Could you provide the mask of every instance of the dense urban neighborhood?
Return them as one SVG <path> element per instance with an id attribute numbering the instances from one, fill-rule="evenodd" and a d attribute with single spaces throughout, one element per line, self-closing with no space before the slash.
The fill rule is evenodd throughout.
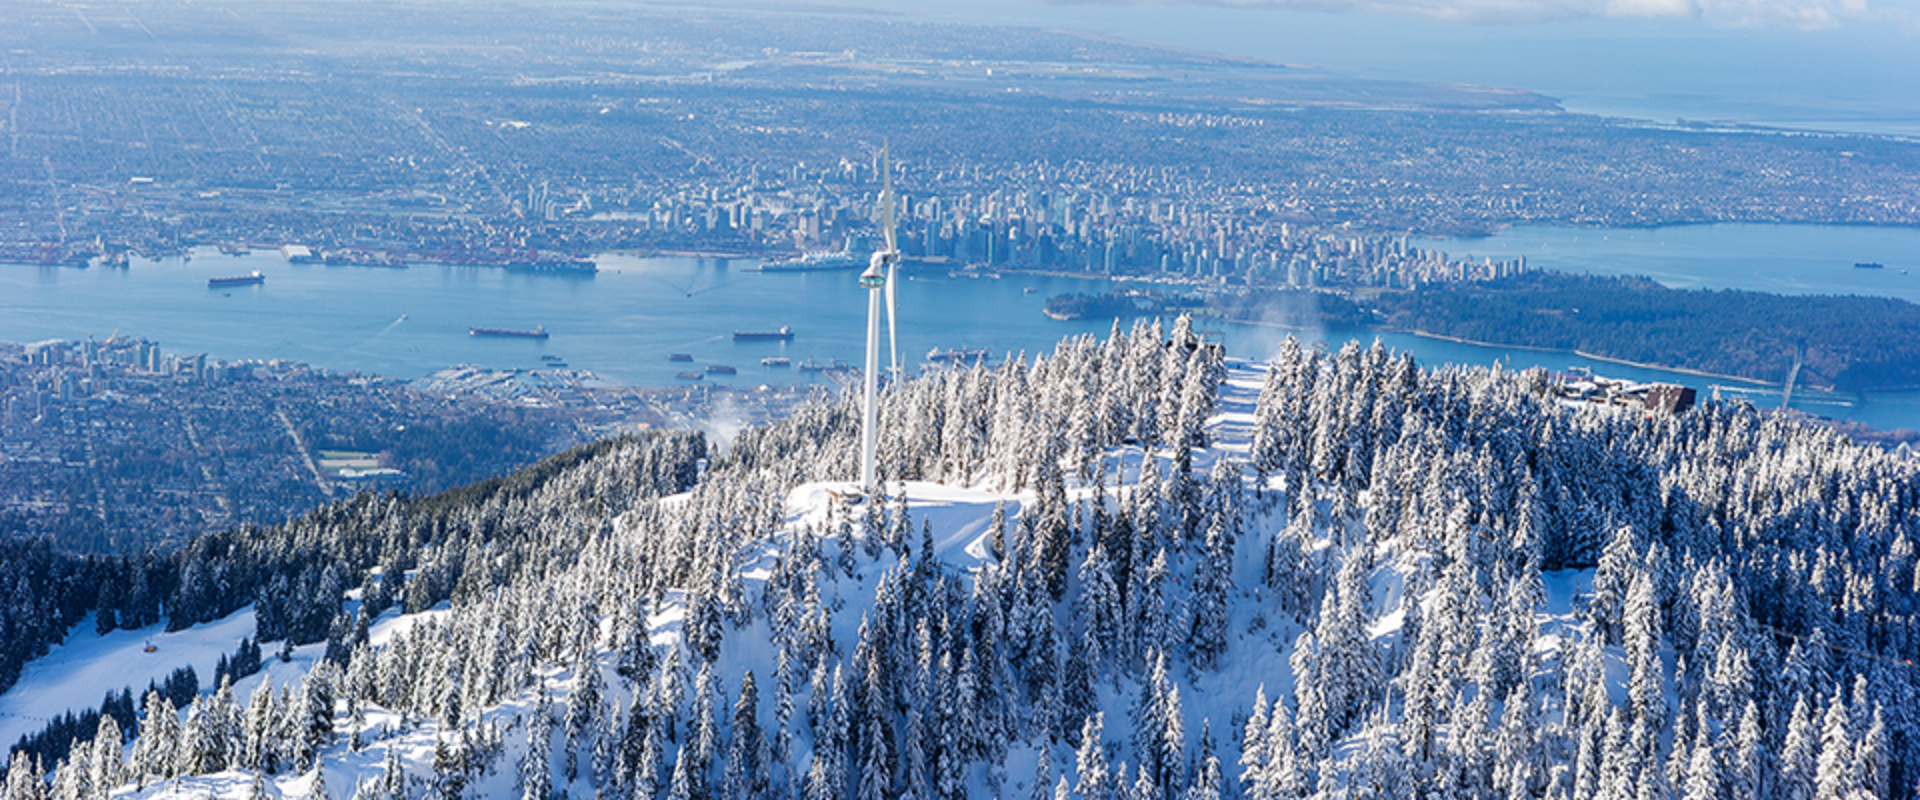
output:
<path id="1" fill-rule="evenodd" d="M 329 373 L 300 363 L 238 361 L 162 352 L 160 344 L 133 336 L 99 341 L 49 341 L 23 346 L 0 344 L 0 525 L 11 537 L 45 537 L 75 551 L 110 553 L 181 543 L 196 534 L 237 526 L 274 524 L 326 502 L 366 491 L 437 492 L 499 474 L 577 444 L 654 427 L 706 425 L 722 402 L 740 425 L 767 421 L 814 396 L 804 388 L 733 390 L 726 386 L 650 389 L 604 386 L 590 374 L 570 371 L 451 368 L 415 381 L 371 375 Z"/>

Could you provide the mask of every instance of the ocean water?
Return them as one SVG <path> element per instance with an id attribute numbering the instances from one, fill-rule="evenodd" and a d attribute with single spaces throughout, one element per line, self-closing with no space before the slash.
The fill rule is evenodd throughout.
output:
<path id="1" fill-rule="evenodd" d="M 1389 7 L 1338 0 L 1316 3 L 1204 3 L 1028 2 L 1024 0 L 977 0 L 964 4 L 906 0 L 861 0 L 849 5 L 879 8 L 908 18 L 1084 31 L 1148 44 L 1283 63 L 1336 76 L 1419 83 L 1468 84 L 1532 90 L 1557 99 L 1570 111 L 1671 122 L 1677 119 L 1720 121 L 1796 129 L 1920 137 L 1920 47 L 1915 47 L 1913 9 L 1837 15 L 1824 25 L 1777 15 L 1795 4 L 1695 4 L 1693 19 L 1609 17 L 1576 4 L 1480 3 L 1442 9 L 1417 3 Z"/>
<path id="2" fill-rule="evenodd" d="M 415 377 L 457 363 L 509 368 L 539 368 L 547 355 L 626 386 L 676 383 L 675 373 L 715 364 L 737 367 L 733 385 L 805 379 L 797 369 L 762 368 L 763 357 L 858 362 L 863 352 L 866 299 L 850 272 L 764 274 L 743 269 L 758 262 L 602 255 L 597 275 L 570 276 L 426 265 L 392 269 L 287 264 L 277 253 L 261 251 L 236 258 L 202 248 L 191 259 L 137 260 L 126 270 L 0 266 L 0 340 L 106 337 L 115 331 L 156 339 L 167 353 L 207 353 L 214 358 L 293 359 L 321 367 Z M 904 363 L 918 366 L 933 347 L 989 348 L 996 352 L 1037 352 L 1066 335 L 1109 331 L 1102 323 L 1058 323 L 1039 313 L 1046 296 L 1068 291 L 1106 291 L 1106 283 L 1043 278 L 956 279 L 941 274 L 907 276 L 899 290 L 900 346 Z M 473 326 L 548 330 L 549 339 L 471 337 Z M 262 271 L 264 285 L 209 290 L 208 277 Z M 791 326 L 793 341 L 733 342 L 733 331 L 775 329 Z M 666 361 L 671 352 L 694 356 L 692 365 Z"/>
<path id="3" fill-rule="evenodd" d="M 1412 246 L 1442 250 L 1457 257 L 1507 259 L 1524 255 L 1530 267 L 1568 272 L 1646 276 L 1672 288 L 1742 289 L 1772 293 L 1889 296 L 1920 303 L 1920 229 L 1851 226 L 1750 224 L 1721 224 L 1654 228 L 1599 229 L 1550 226 L 1516 226 L 1489 237 L 1409 240 Z M 1855 263 L 1880 263 L 1884 269 L 1858 269 Z"/>
<path id="4" fill-rule="evenodd" d="M 1888 296 L 1920 303 L 1920 229 L 1843 226 L 1753 224 L 1722 224 L 1657 228 L 1598 229 L 1545 226 L 1518 226 L 1485 238 L 1412 239 L 1410 245 L 1443 250 L 1455 256 L 1502 259 L 1525 256 L 1530 267 L 1567 272 L 1647 276 L 1671 288 L 1738 289 L 1785 294 Z M 1886 429 L 1920 428 L 1920 392 L 1823 393 L 1795 392 L 1793 407 L 1824 416 L 1855 420 Z M 1742 383 L 1687 377 L 1678 382 L 1709 390 L 1718 383 L 1724 396 L 1741 396 L 1761 406 L 1777 406 L 1781 398 L 1777 387 L 1757 387 Z M 1616 366 L 1595 367 L 1601 374 L 1626 374 Z M 1880 269 L 1857 269 L 1856 263 L 1879 263 Z"/>
<path id="5" fill-rule="evenodd" d="M 164 352 L 226 359 L 292 359 L 335 371 L 359 371 L 413 378 L 459 363 L 507 369 L 543 367 L 547 355 L 621 385 L 657 386 L 678 383 L 677 373 L 714 364 L 735 366 L 737 376 L 706 375 L 704 382 L 743 386 L 823 380 L 796 368 L 802 360 L 862 362 L 867 300 L 849 272 L 766 274 L 745 270 L 754 262 L 602 255 L 597 275 L 565 276 L 425 265 L 396 269 L 294 265 L 264 250 L 235 258 L 202 248 L 190 259 L 138 260 L 126 270 L 0 266 L 0 340 L 16 342 L 129 335 L 158 340 Z M 931 348 L 986 348 L 1000 357 L 1048 352 L 1065 336 L 1109 333 L 1112 321 L 1055 322 L 1040 313 L 1046 297 L 1063 292 L 1104 292 L 1111 282 L 1021 275 L 979 279 L 924 272 L 904 275 L 897 295 L 902 365 L 918 369 Z M 1413 353 L 1422 364 L 1502 365 L 1509 369 L 1587 367 L 1600 374 L 1633 380 L 1678 382 L 1771 406 L 1780 402 L 1777 389 L 1599 362 L 1568 354 L 1475 345 L 1368 331 L 1287 330 L 1269 326 L 1204 322 L 1201 328 L 1240 358 L 1269 359 L 1288 334 L 1335 349 L 1354 339 Z M 1869 397 L 1797 392 L 1793 404 L 1811 412 L 1891 428 L 1920 426 L 1920 393 Z M 1441 243 L 1456 251 L 1495 254 L 1489 247 L 1525 247 L 1536 266 L 1558 263 L 1532 252 L 1579 253 L 1572 231 L 1518 229 L 1490 239 Z M 549 330 L 546 340 L 471 337 L 472 326 Z M 264 285 L 209 290 L 207 278 L 257 270 L 267 277 Z M 734 342 L 735 330 L 768 330 L 791 326 L 793 341 Z M 1784 233 L 1817 239 L 1832 234 L 1825 229 L 1791 228 Z M 795 367 L 763 368 L 761 358 L 788 357 Z M 669 353 L 691 354 L 692 364 L 668 362 Z M 1581 232 L 1580 236 L 1640 235 L 1645 232 Z"/>

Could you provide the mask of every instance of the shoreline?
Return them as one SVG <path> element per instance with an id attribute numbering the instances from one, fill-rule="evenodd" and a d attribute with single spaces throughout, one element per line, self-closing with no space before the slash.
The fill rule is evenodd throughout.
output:
<path id="1" fill-rule="evenodd" d="M 765 260 L 765 256 L 749 254 L 699 250 L 607 250 L 594 253 L 590 258 L 602 255 L 617 255 L 638 258 L 688 258 L 722 260 Z"/>
<path id="2" fill-rule="evenodd" d="M 1603 356 L 1574 349 L 1574 354 L 1595 360 L 1648 369 L 1655 369 L 1703 377 L 1724 379 L 1771 388 L 1784 386 L 1784 382 L 1778 383 L 1684 368 L 1640 363 L 1624 359 Z M 1832 388 L 1822 387 L 1807 387 L 1818 390 L 1832 392 Z"/>
<path id="3" fill-rule="evenodd" d="M 1306 332 L 1337 330 L 1313 326 L 1297 326 L 1261 320 L 1244 320 L 1215 315 L 1209 315 L 1204 318 L 1221 322 L 1278 329 L 1282 330 Z M 1199 315 L 1195 315 L 1196 319 L 1203 318 Z"/>
<path id="4" fill-rule="evenodd" d="M 1403 329 L 1384 327 L 1370 327 L 1363 329 L 1370 332 L 1406 334 L 1421 338 L 1482 347 L 1571 355 L 1596 361 L 1639 368 L 1735 382 L 1759 388 L 1780 389 L 1784 384 L 1689 368 L 1640 362 L 1597 354 L 1577 349 L 1568 349 L 1477 340 L 1415 329 Z M 1210 315 L 1207 317 L 1222 322 L 1302 332 L 1331 330 L 1314 326 L 1295 326 L 1272 322 L 1229 318 Z M 1807 386 L 1811 390 L 1832 394 L 1844 394 L 1833 387 Z M 1860 398 L 1862 392 L 1843 392 Z M 1871 390 L 1866 391 L 1900 391 L 1899 389 Z M 1049 317 L 1060 319 L 1049 313 Z"/>
<path id="5" fill-rule="evenodd" d="M 1592 360 L 1638 368 L 1683 374 L 1699 377 L 1733 381 L 1760 387 L 1777 388 L 1779 383 L 1688 368 L 1639 362 L 1596 354 L 1577 349 L 1567 349 L 1483 341 L 1423 331 L 1381 328 L 1382 331 L 1408 334 L 1418 337 L 1478 346 L 1575 355 Z M 1833 392 L 1832 388 L 1810 387 L 1822 391 Z"/>

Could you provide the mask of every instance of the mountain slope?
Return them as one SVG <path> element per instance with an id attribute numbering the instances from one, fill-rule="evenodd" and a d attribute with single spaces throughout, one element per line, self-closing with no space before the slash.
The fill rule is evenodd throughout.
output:
<path id="1" fill-rule="evenodd" d="M 892 497 L 857 503 L 843 478 L 857 446 L 851 406 L 820 406 L 740 436 L 687 491 L 659 499 L 607 470 L 635 462 L 588 457 L 554 469 L 512 504 L 487 491 L 450 499 L 417 538 L 395 537 L 408 511 L 368 503 L 336 531 L 344 553 L 381 541 L 391 563 L 342 606 L 328 641 L 292 650 L 315 667 L 286 694 L 207 693 L 178 715 L 156 696 L 131 747 L 79 747 L 51 784 L 61 798 L 144 773 L 140 797 L 310 793 L 319 770 L 332 796 L 973 797 L 1131 797 L 1457 796 L 1912 797 L 1915 782 L 1914 537 L 1920 493 L 1913 463 L 1817 429 L 1714 403 L 1675 418 L 1557 404 L 1534 377 L 1482 370 L 1422 370 L 1381 348 L 1310 352 L 1289 343 L 1271 366 L 1229 361 L 1181 323 L 1064 342 L 1054 354 L 989 370 L 938 373 L 888 390 L 882 444 Z M 34 768 L 16 759 L 9 794 Z"/>

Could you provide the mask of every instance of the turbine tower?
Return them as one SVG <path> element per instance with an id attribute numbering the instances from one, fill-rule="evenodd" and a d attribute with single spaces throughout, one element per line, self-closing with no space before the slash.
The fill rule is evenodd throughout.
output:
<path id="1" fill-rule="evenodd" d="M 891 356 L 891 371 L 898 377 L 897 325 L 895 321 L 896 269 L 899 258 L 894 227 L 894 199 L 891 187 L 888 146 L 882 143 L 883 189 L 882 193 L 884 249 L 872 253 L 869 266 L 860 276 L 859 283 L 869 294 L 864 384 L 863 427 L 860 480 L 862 491 L 871 496 L 875 493 L 875 465 L 878 431 L 879 319 L 884 289 Z"/>

